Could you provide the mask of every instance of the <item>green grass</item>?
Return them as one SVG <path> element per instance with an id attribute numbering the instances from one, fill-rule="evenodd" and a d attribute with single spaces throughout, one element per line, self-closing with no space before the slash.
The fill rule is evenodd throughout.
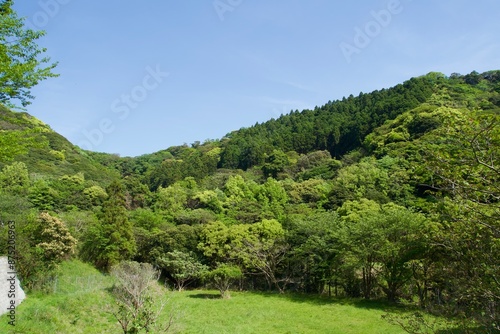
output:
<path id="1" fill-rule="evenodd" d="M 399 327 L 391 325 L 380 317 L 385 313 L 386 305 L 374 302 L 336 301 L 325 298 L 297 295 L 285 295 L 262 293 L 240 292 L 231 292 L 232 298 L 228 300 L 219 299 L 217 292 L 197 291 L 189 291 L 173 294 L 171 300 L 177 307 L 179 325 L 182 333 L 239 333 L 243 334 L 258 333 L 369 333 L 404 333 Z"/>
<path id="2" fill-rule="evenodd" d="M 110 277 L 103 275 L 89 265 L 76 261 L 64 262 L 61 267 L 61 275 L 53 285 L 51 294 L 46 295 L 40 293 L 28 294 L 26 299 L 19 305 L 16 311 L 16 327 L 8 326 L 8 319 L 5 315 L 0 318 L 0 333 L 18 333 L 35 334 L 49 333 L 53 334 L 80 333 L 117 333 L 112 315 L 103 311 L 107 306 L 113 304 L 113 300 L 106 289 L 112 286 L 113 282 Z"/>
<path id="3" fill-rule="evenodd" d="M 308 295 L 243 292 L 231 292 L 232 298 L 228 300 L 221 299 L 216 291 L 200 291 L 172 292 L 164 291 L 169 301 L 162 318 L 167 319 L 169 311 L 174 310 L 176 333 L 212 333 L 216 334 L 277 333 L 404 333 L 398 326 L 391 325 L 380 316 L 387 312 L 402 312 L 402 310 L 381 302 L 353 300 L 341 300 Z M 17 324 L 14 328 L 8 325 L 8 319 L 5 315 L 0 318 L 0 333 L 54 334 L 93 333 L 120 333 L 120 327 L 108 311 L 114 302 L 108 291 L 113 283 L 111 278 L 101 274 L 89 265 L 77 261 L 65 262 L 61 267 L 61 275 L 53 286 L 53 293 L 48 295 L 40 294 L 29 294 L 27 298 L 17 309 L 16 319 Z"/>

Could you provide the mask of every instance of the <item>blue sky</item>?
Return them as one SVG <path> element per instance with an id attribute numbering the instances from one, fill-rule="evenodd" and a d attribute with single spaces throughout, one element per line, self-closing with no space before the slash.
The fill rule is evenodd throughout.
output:
<path id="1" fill-rule="evenodd" d="M 355 1 L 311 0 L 134 0 L 17 0 L 14 7 L 20 16 L 26 17 L 26 25 L 48 32 L 38 43 L 47 48 L 47 54 L 59 64 L 56 70 L 60 77 L 41 82 L 32 92 L 36 98 L 27 110 L 75 144 L 87 149 L 129 156 L 151 153 L 175 145 L 220 138 L 231 131 L 273 118 L 291 110 L 313 108 L 343 97 L 393 86 L 415 76 L 437 71 L 447 74 L 500 69 L 500 2 L 496 0 L 399 0 L 363 0 Z"/>

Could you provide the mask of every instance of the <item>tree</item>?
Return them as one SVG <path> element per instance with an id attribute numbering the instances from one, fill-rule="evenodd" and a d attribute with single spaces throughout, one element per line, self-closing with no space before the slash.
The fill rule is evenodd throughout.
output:
<path id="1" fill-rule="evenodd" d="M 339 232 L 340 233 L 339 240 L 342 244 L 344 250 L 341 254 L 344 260 L 344 266 L 355 271 L 359 270 L 362 275 L 362 283 L 361 288 L 365 299 L 369 299 L 377 282 L 377 277 L 375 268 L 376 264 L 375 251 L 383 237 L 380 233 L 380 231 L 372 226 L 368 226 L 367 221 L 371 215 L 377 214 L 380 209 L 380 205 L 373 201 L 362 198 L 359 202 L 346 201 L 337 211 L 344 223 Z"/>
<path id="2" fill-rule="evenodd" d="M 399 296 L 400 290 L 412 277 L 411 262 L 423 258 L 426 250 L 428 249 L 431 241 L 426 237 L 430 235 L 430 222 L 421 214 L 413 212 L 401 206 L 396 205 L 391 202 L 382 206 L 379 214 L 373 216 L 368 220 L 368 224 L 373 225 L 373 228 L 381 229 L 383 233 L 383 238 L 380 247 L 377 251 L 377 260 L 381 265 L 379 275 L 382 280 L 380 286 L 386 295 L 389 301 L 396 301 Z"/>
<path id="3" fill-rule="evenodd" d="M 100 206 L 107 196 L 105 190 L 101 187 L 97 185 L 93 185 L 93 186 L 86 188 L 83 190 L 83 194 L 89 203 L 93 206 Z"/>
<path id="4" fill-rule="evenodd" d="M 21 225 L 17 236 L 18 242 L 16 247 L 17 269 L 24 285 L 29 289 L 38 288 L 45 288 L 44 284 L 49 282 L 59 264 L 73 253 L 76 247 L 77 241 L 70 233 L 64 222 L 46 213 L 42 213 L 32 220 L 29 216 Z"/>
<path id="5" fill-rule="evenodd" d="M 363 278 L 363 292 L 365 298 L 370 298 L 372 291 L 376 284 L 384 291 L 389 301 L 396 301 L 401 288 L 412 278 L 411 261 L 421 258 L 427 246 L 425 236 L 429 235 L 428 228 L 430 224 L 422 214 L 412 212 L 404 207 L 391 203 L 385 204 L 381 206 L 374 201 L 363 199 L 358 202 L 346 202 L 338 211 L 345 224 L 341 232 L 346 256 L 352 259 L 354 265 L 361 267 Z"/>
<path id="6" fill-rule="evenodd" d="M 460 314 L 477 322 L 493 332 L 500 330 L 500 259 L 498 255 L 500 251 L 500 170 L 499 166 L 500 156 L 500 114 L 492 112 L 478 112 L 474 113 L 462 113 L 446 120 L 445 126 L 440 133 L 443 139 L 441 145 L 428 146 L 427 167 L 438 181 L 437 185 L 446 196 L 440 207 L 442 228 L 436 241 L 446 253 L 448 273 L 452 278 L 448 293 L 449 297 L 445 310 L 448 314 Z"/>
<path id="7" fill-rule="evenodd" d="M 15 162 L 10 165 L 4 167 L 0 173 L 0 185 L 2 190 L 15 194 L 21 195 L 25 195 L 27 191 L 29 184 L 29 177 L 28 170 L 26 166 L 23 162 Z"/>
<path id="8" fill-rule="evenodd" d="M 266 162 L 263 164 L 262 169 L 265 177 L 270 177 L 277 178 L 279 173 L 284 171 L 286 167 L 290 164 L 287 155 L 283 151 L 279 150 L 273 150 L 273 152 L 266 158 Z"/>
<path id="9" fill-rule="evenodd" d="M 212 282 L 212 283 L 219 291 L 223 299 L 227 299 L 231 298 L 229 290 L 233 282 L 243 276 L 241 270 L 238 266 L 227 264 L 219 264 L 216 268 L 206 273 L 204 277 Z"/>
<path id="10" fill-rule="evenodd" d="M 202 251 L 204 255 L 219 263 L 227 262 L 231 262 L 240 264 L 242 268 L 263 274 L 270 290 L 273 286 L 283 293 L 283 287 L 279 284 L 281 281 L 277 275 L 278 268 L 285 257 L 288 246 L 285 241 L 282 225 L 275 219 L 265 220 L 252 224 L 237 224 L 228 227 L 221 222 L 215 222 L 205 225 L 201 232 L 201 241 L 197 248 Z"/>
<path id="11" fill-rule="evenodd" d="M 130 260 L 136 251 L 136 247 L 132 225 L 128 220 L 123 186 L 117 181 L 113 181 L 106 189 L 109 198 L 103 203 L 102 210 L 99 219 L 99 224 L 92 226 L 87 232 L 82 250 L 82 257 L 87 260 L 93 262 L 99 269 L 108 270 L 114 265 L 123 260 Z"/>
<path id="12" fill-rule="evenodd" d="M 340 246 L 337 235 L 339 227 L 339 218 L 335 212 L 314 212 L 310 214 L 297 214 L 290 217 L 287 223 L 287 241 L 290 245 L 290 250 L 287 255 L 292 268 L 294 281 L 298 282 L 305 292 L 313 292 L 322 293 L 327 283 L 329 288 L 333 284 L 335 288 L 336 295 L 338 295 L 338 286 L 345 281 L 339 271 L 340 266 L 338 255 Z"/>
<path id="13" fill-rule="evenodd" d="M 349 200 L 358 200 L 362 198 L 370 199 L 381 203 L 388 202 L 389 199 L 387 195 L 390 188 L 389 181 L 389 176 L 387 171 L 377 166 L 376 158 L 370 157 L 361 160 L 359 163 L 348 166 L 340 170 L 333 184 L 332 197 L 332 201 L 334 205 L 341 206 L 344 201 Z"/>
<path id="14" fill-rule="evenodd" d="M 50 58 L 46 57 L 39 58 L 46 52 L 46 48 L 40 48 L 35 42 L 46 33 L 42 31 L 35 31 L 24 27 L 24 20 L 18 17 L 12 8 L 13 4 L 13 0 L 5 0 L 0 3 L 0 102 L 10 107 L 15 107 L 11 100 L 19 100 L 24 107 L 30 104 L 29 100 L 34 99 L 29 90 L 41 81 L 50 77 L 57 77 L 52 71 L 58 63 L 50 63 Z"/>
<path id="15" fill-rule="evenodd" d="M 77 240 L 72 236 L 64 223 L 60 220 L 46 213 L 40 213 L 38 220 L 38 225 L 34 232 L 34 237 L 38 242 L 35 247 L 42 249 L 42 258 L 48 267 L 52 267 L 63 260 L 66 256 L 70 255 L 75 251 Z"/>
<path id="16" fill-rule="evenodd" d="M 156 261 L 158 266 L 166 271 L 171 276 L 174 281 L 178 291 L 182 291 L 191 281 L 202 276 L 207 269 L 207 267 L 196 260 L 192 254 L 185 253 L 180 251 L 175 250 L 167 253 Z"/>
<path id="17" fill-rule="evenodd" d="M 112 267 L 110 273 L 118 282 L 113 286 L 112 293 L 116 300 L 117 304 L 117 309 L 112 313 L 118 321 L 122 329 L 124 334 L 130 334 L 156 332 L 154 333 L 168 332 L 172 325 L 173 319 L 171 313 L 168 323 L 162 324 L 157 322 L 159 316 L 165 306 L 165 302 L 158 303 L 158 298 L 152 298 L 160 292 L 156 284 L 160 273 L 149 264 L 145 263 L 139 263 L 132 261 L 124 261 Z"/>
<path id="18" fill-rule="evenodd" d="M 286 192 L 281 183 L 272 178 L 268 178 L 267 181 L 258 188 L 257 193 L 255 197 L 262 206 L 264 210 L 269 211 L 273 218 L 275 218 L 281 221 L 284 217 L 284 208 L 288 201 L 288 196 Z"/>
<path id="19" fill-rule="evenodd" d="M 157 199 L 155 205 L 155 209 L 159 211 L 165 211 L 172 214 L 181 211 L 184 207 L 186 203 L 188 197 L 187 190 L 178 183 L 172 185 L 165 188 L 160 186 L 157 191 Z"/>
<path id="20" fill-rule="evenodd" d="M 29 190 L 29 194 L 28 196 L 31 203 L 37 208 L 41 210 L 53 210 L 57 206 L 58 200 L 60 197 L 59 192 L 51 187 L 51 185 L 49 181 L 45 179 L 39 179 L 34 182 L 33 186 Z"/>
<path id="21" fill-rule="evenodd" d="M 235 257 L 239 260 L 249 269 L 258 271 L 263 274 L 270 290 L 274 286 L 280 293 L 284 293 L 284 286 L 279 284 L 281 281 L 278 276 L 278 268 L 284 259 L 289 247 L 285 240 L 284 236 L 285 232 L 279 222 L 273 219 L 269 220 L 265 219 L 261 222 L 250 225 L 241 225 L 233 226 L 233 228 L 238 226 L 243 228 L 243 234 L 238 234 L 233 232 L 234 235 L 231 246 Z"/>

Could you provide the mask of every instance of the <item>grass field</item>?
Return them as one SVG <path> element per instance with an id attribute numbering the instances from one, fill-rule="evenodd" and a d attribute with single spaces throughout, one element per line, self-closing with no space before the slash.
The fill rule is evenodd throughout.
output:
<path id="1" fill-rule="evenodd" d="M 176 333 L 204 333 L 209 334 L 238 333 L 329 333 L 404 333 L 399 327 L 391 325 L 381 318 L 383 313 L 400 311 L 383 303 L 366 301 L 338 300 L 321 297 L 292 294 L 281 295 L 268 293 L 232 292 L 232 298 L 228 300 L 220 299 L 216 291 L 203 291 L 169 292 L 165 290 L 169 300 L 167 310 L 163 316 L 165 320 L 171 308 L 175 316 Z M 0 317 L 0 333 L 54 334 L 93 333 L 121 333 L 120 328 L 111 314 L 107 312 L 114 303 L 107 290 L 113 283 L 110 277 L 101 274 L 91 267 L 78 261 L 63 263 L 60 277 L 54 284 L 54 293 L 47 295 L 37 294 L 29 296 L 17 309 L 16 327 L 9 326 L 7 316 Z"/>

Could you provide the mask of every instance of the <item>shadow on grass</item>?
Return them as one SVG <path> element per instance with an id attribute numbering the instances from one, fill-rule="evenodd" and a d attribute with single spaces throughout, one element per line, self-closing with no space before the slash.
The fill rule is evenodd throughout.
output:
<path id="1" fill-rule="evenodd" d="M 204 299 L 222 299 L 221 295 L 220 294 L 204 293 L 199 293 L 197 294 L 191 294 L 188 296 L 189 298 Z"/>
<path id="2" fill-rule="evenodd" d="M 321 296 L 311 294 L 291 293 L 286 293 L 282 294 L 269 292 L 253 292 L 264 297 L 285 299 L 297 303 L 308 303 L 316 305 L 348 305 L 363 309 L 374 309 L 383 311 L 398 312 L 405 312 L 416 309 L 416 308 L 412 306 L 393 303 L 383 300 L 371 300 L 348 298 Z"/>
<path id="3" fill-rule="evenodd" d="M 325 305 L 331 305 L 352 306 L 360 309 L 381 311 L 392 316 L 404 318 L 407 315 L 416 312 L 420 312 L 425 313 L 418 306 L 391 302 L 384 300 L 371 300 L 352 298 L 345 298 L 322 296 L 310 294 L 292 293 L 286 293 L 282 294 L 269 292 L 252 292 L 263 297 L 269 298 L 284 299 L 288 301 L 299 303 L 307 303 L 320 306 Z M 485 331 L 481 331 L 481 329 L 470 326 L 463 327 L 458 324 L 448 323 L 452 326 L 442 330 L 439 328 L 444 325 L 447 320 L 442 317 L 442 322 L 438 319 L 432 332 L 439 334 L 443 334 L 488 333 Z M 426 332 L 427 327 L 423 326 L 424 331 L 416 331 L 416 333 Z"/>

